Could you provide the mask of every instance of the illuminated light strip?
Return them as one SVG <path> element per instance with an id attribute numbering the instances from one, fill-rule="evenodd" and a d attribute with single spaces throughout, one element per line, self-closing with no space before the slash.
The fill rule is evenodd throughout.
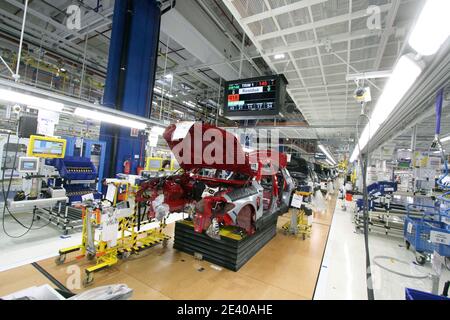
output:
<path id="1" fill-rule="evenodd" d="M 448 16 L 450 9 L 450 0 L 427 0 L 423 8 L 411 33 L 411 35 L 408 41 L 409 45 L 420 54 L 426 56 L 435 54 L 450 35 L 450 20 Z"/>
<path id="2" fill-rule="evenodd" d="M 36 97 L 31 95 L 25 94 L 15 91 L 4 89 L 0 89 L 0 100 L 9 102 L 28 106 L 31 108 L 44 109 L 59 112 L 63 111 L 64 105 L 61 103 L 55 102 L 50 100 Z"/>
<path id="3" fill-rule="evenodd" d="M 94 111 L 82 108 L 76 108 L 74 112 L 75 115 L 93 120 L 99 121 L 132 128 L 143 130 L 148 126 L 145 123 L 132 120 L 122 117 L 116 116 L 102 112 Z"/>
<path id="4" fill-rule="evenodd" d="M 389 116 L 390 116 L 399 102 L 414 83 L 422 71 L 421 67 L 407 55 L 405 55 L 400 58 L 393 71 L 391 76 L 387 82 L 384 89 L 373 110 L 370 122 L 365 128 L 362 133 L 359 140 L 359 147 L 356 145 L 352 153 L 350 160 L 350 162 L 354 162 L 359 155 L 359 149 L 363 150 L 370 140 Z"/>
<path id="5" fill-rule="evenodd" d="M 336 165 L 336 161 L 334 159 L 331 155 L 326 149 L 323 145 L 319 144 L 318 146 L 321 150 L 327 157 L 329 160 L 330 161 L 332 162 L 332 165 Z"/>

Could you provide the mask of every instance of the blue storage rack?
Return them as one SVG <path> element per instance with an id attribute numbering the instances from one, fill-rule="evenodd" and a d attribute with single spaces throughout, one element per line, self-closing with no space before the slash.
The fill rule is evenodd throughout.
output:
<path id="1" fill-rule="evenodd" d="M 84 157 L 66 157 L 62 159 L 55 159 L 54 165 L 57 169 L 62 177 L 67 181 L 78 180 L 96 180 L 98 176 L 97 169 L 89 159 Z"/>
<path id="2" fill-rule="evenodd" d="M 430 235 L 431 231 L 440 232 L 446 234 L 450 234 L 450 226 L 443 219 L 449 217 L 445 214 L 443 214 L 438 206 L 430 206 L 424 205 L 412 204 L 407 206 L 407 216 L 404 225 L 404 239 L 414 248 L 416 252 L 430 254 L 435 251 L 440 255 L 444 257 L 450 257 L 450 245 L 434 243 L 430 241 Z M 411 216 L 412 212 L 422 214 L 418 217 Z"/>
<path id="3" fill-rule="evenodd" d="M 380 181 L 373 183 L 367 187 L 367 190 L 370 196 L 371 195 L 376 196 L 383 195 L 397 191 L 397 184 L 396 182 L 384 181 Z"/>
<path id="4" fill-rule="evenodd" d="M 97 183 L 98 177 L 98 173 L 96 168 L 89 158 L 81 157 L 69 157 L 71 156 L 60 159 L 55 159 L 50 161 L 49 164 L 55 166 L 63 180 L 63 185 L 66 190 L 66 194 L 69 199 L 69 203 L 80 202 L 82 201 L 82 196 L 91 193 L 94 195 L 94 199 L 101 199 L 101 195 L 92 185 Z"/>
<path id="5" fill-rule="evenodd" d="M 98 140 L 87 139 L 83 138 L 71 137 L 63 137 L 67 140 L 66 151 L 66 156 L 82 156 L 90 159 L 94 156 L 93 151 L 98 152 L 98 147 L 100 150 L 99 154 L 95 154 L 99 156 L 98 165 L 97 169 L 99 182 L 97 184 L 97 190 L 101 192 L 102 190 L 102 185 L 101 185 L 103 178 L 105 159 L 106 142 Z M 81 148 L 77 147 L 77 141 L 82 143 Z"/>

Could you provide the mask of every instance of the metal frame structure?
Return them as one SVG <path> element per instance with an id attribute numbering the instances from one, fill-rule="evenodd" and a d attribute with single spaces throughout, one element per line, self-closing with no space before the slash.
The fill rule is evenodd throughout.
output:
<path id="1" fill-rule="evenodd" d="M 353 99 L 354 86 L 345 79 L 347 74 L 390 69 L 393 66 L 405 37 L 405 31 L 410 25 L 414 16 L 418 1 L 382 1 L 378 3 L 381 25 L 377 28 L 372 30 L 367 27 L 367 22 L 370 17 L 370 1 L 360 0 L 337 1 L 313 0 L 298 1 L 286 0 L 263 0 L 259 1 L 239 0 L 224 0 L 223 2 L 246 33 L 273 72 L 284 73 L 289 81 L 288 92 L 310 125 L 315 126 L 334 124 L 339 125 L 354 126 L 360 107 Z M 378 96 L 385 80 L 384 78 L 370 80 L 374 99 Z M 339 133 L 340 129 L 335 127 L 333 134 Z M 276 60 L 275 55 L 285 56 Z M 400 12 L 407 13 L 399 17 Z"/>

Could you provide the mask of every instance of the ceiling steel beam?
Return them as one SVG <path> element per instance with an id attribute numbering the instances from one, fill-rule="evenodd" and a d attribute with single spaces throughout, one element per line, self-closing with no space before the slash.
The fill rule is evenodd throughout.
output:
<path id="1" fill-rule="evenodd" d="M 258 67 L 251 57 L 248 49 L 241 48 L 241 45 L 238 40 L 233 33 L 229 32 L 220 19 L 216 16 L 215 12 L 212 11 L 204 1 L 205 0 L 197 0 L 201 6 L 215 22 L 216 24 L 220 26 L 220 27 L 224 33 L 232 42 L 236 47 L 236 48 L 240 49 L 242 53 L 247 60 L 253 67 L 259 75 L 263 75 L 263 71 Z"/>
<path id="2" fill-rule="evenodd" d="M 302 73 L 297 63 L 293 57 L 292 53 L 290 51 L 289 56 L 293 64 L 296 72 L 302 84 L 305 85 L 304 78 Z M 277 20 L 274 15 L 271 15 L 271 18 L 274 23 L 279 31 L 281 32 L 281 28 Z M 270 13 L 272 13 L 272 10 L 270 4 L 268 0 L 264 0 L 264 2 Z M 284 36 L 281 36 L 285 45 L 287 46 L 289 44 Z M 288 92 L 289 94 L 289 88 L 288 90 L 287 88 Z M 307 90 L 308 96 L 309 94 Z"/>
<path id="3" fill-rule="evenodd" d="M 71 56 L 73 60 L 79 63 L 82 61 L 83 53 L 83 48 L 63 38 L 61 38 L 54 33 L 50 32 L 29 22 L 28 21 L 24 36 L 27 41 L 32 43 L 36 46 L 39 46 L 40 38 L 50 49 L 50 51 L 54 51 L 63 56 Z M 20 33 L 20 18 L 0 8 L 0 15 L 6 17 L 11 25 L 15 26 L 15 28 L 11 28 L 4 23 L 0 24 L 0 29 L 4 30 L 9 34 L 18 36 Z M 88 53 L 87 56 L 88 64 L 95 69 L 100 67 L 106 69 L 106 64 L 102 64 L 102 62 L 97 60 L 98 53 Z M 58 46 L 64 49 L 65 50 L 59 50 Z M 59 44 L 55 47 L 55 43 Z"/>
<path id="4" fill-rule="evenodd" d="M 258 41 L 261 41 L 292 34 L 297 33 L 328 26 L 333 24 L 346 22 L 350 19 L 352 20 L 360 18 L 367 17 L 369 14 L 366 9 L 354 12 L 349 15 L 347 14 L 325 19 L 315 21 L 311 21 L 310 23 L 300 25 L 284 29 L 280 31 L 276 31 L 267 33 L 260 35 L 258 35 L 254 38 Z M 389 4 L 379 6 L 381 12 L 387 11 L 391 8 L 391 4 Z"/>
<path id="5" fill-rule="evenodd" d="M 34 16 L 42 20 L 43 21 L 47 22 L 53 26 L 58 30 L 67 31 L 74 36 L 80 39 L 81 40 L 83 40 L 76 32 L 68 30 L 68 28 L 64 25 L 50 18 L 44 14 L 34 9 L 28 7 L 27 11 L 29 14 Z M 16 6 L 18 8 L 23 10 L 25 6 L 21 3 L 15 0 L 4 0 L 7 2 L 12 5 Z"/>
<path id="6" fill-rule="evenodd" d="M 344 33 L 330 36 L 326 38 L 322 39 L 318 41 L 314 40 L 304 41 L 296 43 L 291 44 L 287 46 L 280 46 L 268 49 L 263 49 L 261 54 L 270 56 L 272 55 L 295 51 L 306 49 L 313 48 L 317 46 L 324 46 L 329 42 L 333 43 L 344 42 L 351 40 L 355 40 L 374 36 L 378 36 L 383 30 L 379 30 L 373 31 L 366 29 L 362 29 L 357 31 L 349 33 Z M 392 32 L 402 32 L 403 28 L 392 28 Z"/>
<path id="7" fill-rule="evenodd" d="M 322 57 L 320 52 L 319 47 L 316 47 L 316 52 L 318 59 L 321 72 L 321 76 L 323 83 L 323 84 L 327 84 L 323 65 L 322 61 Z M 317 42 L 318 39 L 317 33 L 316 31 L 316 27 L 314 24 L 314 19 L 311 8 L 309 5 L 308 10 L 308 11 L 311 22 L 314 25 L 312 29 L 313 31 L 314 37 Z M 325 87 L 326 95 L 328 102 L 329 108 L 330 114 L 331 112 L 331 105 L 330 98 L 327 87 Z"/>
<path id="8" fill-rule="evenodd" d="M 277 16 L 282 14 L 287 13 L 314 5 L 326 2 L 327 0 L 305 0 L 292 3 L 260 13 L 242 18 L 241 22 L 248 25 L 249 24 L 258 21 L 263 20 L 272 16 Z M 230 0 L 224 0 L 230 2 Z"/>
<path id="9" fill-rule="evenodd" d="M 227 57 L 232 56 L 237 56 L 240 50 L 230 45 L 231 41 L 222 33 L 220 29 L 214 22 L 201 8 L 195 1 L 178 1 L 176 6 L 163 16 L 161 20 L 161 30 L 186 49 L 199 60 L 204 63 L 208 63 L 223 59 L 228 60 Z M 232 80 L 239 77 L 239 68 L 227 60 L 227 64 L 212 66 L 211 68 L 220 76 L 226 80 Z M 253 68 L 246 64 L 242 74 L 246 77 L 251 75 Z"/>
<path id="10" fill-rule="evenodd" d="M 392 71 L 388 70 L 383 70 L 385 71 L 380 71 L 366 72 L 351 74 L 347 74 L 346 79 L 346 81 L 353 81 L 363 79 L 386 78 L 390 77 L 392 73 Z"/>
<path id="11" fill-rule="evenodd" d="M 385 27 L 385 31 L 383 33 L 381 37 L 374 64 L 373 70 L 378 70 L 380 66 L 387 42 L 391 34 L 393 25 L 395 20 L 396 19 L 398 10 L 400 6 L 401 0 L 392 0 L 391 7 L 387 15 Z"/>

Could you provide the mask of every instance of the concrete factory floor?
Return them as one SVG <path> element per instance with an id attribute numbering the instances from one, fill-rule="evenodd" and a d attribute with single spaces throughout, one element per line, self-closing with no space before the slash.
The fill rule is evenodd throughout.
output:
<path id="1" fill-rule="evenodd" d="M 167 248 L 156 246 L 104 270 L 97 272 L 93 283 L 89 288 L 110 284 L 124 283 L 134 290 L 132 299 L 312 299 L 313 297 L 326 245 L 336 201 L 336 199 L 328 201 L 328 212 L 314 214 L 314 219 L 311 238 L 305 240 L 284 234 L 280 227 L 290 218 L 286 215 L 278 220 L 278 234 L 259 252 L 236 273 L 204 261 L 195 260 L 192 256 L 173 249 L 170 242 Z M 0 272 L 0 296 L 35 285 L 50 283 L 36 268 L 29 264 Z M 49 258 L 36 262 L 61 283 L 76 293 L 86 290 L 82 287 L 77 288 L 79 278 L 72 276 L 78 272 L 82 275 L 88 264 L 85 259 L 79 261 L 74 259 L 74 255 L 68 255 L 66 264 L 59 266 L 55 265 L 54 258 Z M 174 223 L 168 225 L 166 232 L 173 235 Z"/>

